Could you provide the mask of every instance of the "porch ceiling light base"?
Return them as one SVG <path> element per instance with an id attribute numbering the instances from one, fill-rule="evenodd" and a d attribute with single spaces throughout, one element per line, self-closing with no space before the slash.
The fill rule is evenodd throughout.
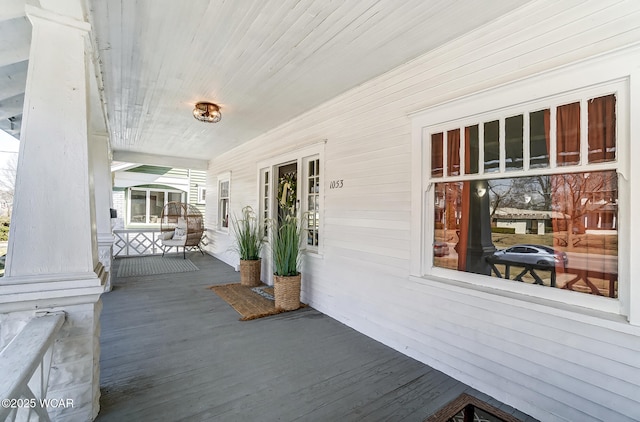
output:
<path id="1" fill-rule="evenodd" d="M 221 119 L 221 114 L 219 106 L 213 103 L 205 102 L 200 102 L 195 105 L 193 112 L 194 116 L 197 120 L 210 123 L 218 123 Z"/>

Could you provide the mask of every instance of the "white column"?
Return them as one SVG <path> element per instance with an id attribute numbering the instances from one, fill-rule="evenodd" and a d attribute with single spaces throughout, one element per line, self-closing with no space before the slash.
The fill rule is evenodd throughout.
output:
<path id="1" fill-rule="evenodd" d="M 96 183 L 101 196 L 105 193 L 103 175 L 109 159 L 104 157 L 105 139 L 93 139 L 95 149 L 90 149 L 88 130 L 88 112 L 91 58 L 90 25 L 83 20 L 83 0 L 41 1 L 42 7 L 26 6 L 26 12 L 33 26 L 25 99 L 13 214 L 4 277 L 0 279 L 0 349 L 4 346 L 37 311 L 47 310 L 64 311 L 68 316 L 55 341 L 48 397 L 73 400 L 73 408 L 48 409 L 53 420 L 85 421 L 94 419 L 99 409 L 99 316 L 101 308 L 100 295 L 104 290 L 104 266 L 98 259 L 98 214 L 103 218 L 104 197 L 97 198 L 95 188 Z"/>
<path id="2" fill-rule="evenodd" d="M 5 272 L 5 276 L 26 278 L 36 276 L 57 279 L 61 273 L 93 278 L 97 255 L 91 229 L 95 217 L 91 212 L 92 200 L 89 172 L 87 125 L 87 73 L 85 59 L 85 45 L 89 28 L 88 24 L 69 19 L 63 23 L 54 20 L 57 16 L 39 9 L 29 8 L 33 29 L 31 51 L 25 96 L 22 137 L 20 147 L 12 224 Z"/>
<path id="3" fill-rule="evenodd" d="M 112 231 L 110 211 L 112 207 L 112 177 L 110 167 L 110 154 L 107 134 L 92 134 L 90 137 L 90 150 L 93 175 L 93 182 L 95 201 L 95 209 L 98 252 L 98 258 L 104 269 L 105 288 L 106 292 L 111 290 L 111 280 L 110 273 L 114 238 Z"/>

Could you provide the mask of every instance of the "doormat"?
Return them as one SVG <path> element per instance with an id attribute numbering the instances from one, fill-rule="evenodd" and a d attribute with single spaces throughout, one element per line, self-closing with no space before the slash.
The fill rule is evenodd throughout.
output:
<path id="1" fill-rule="evenodd" d="M 462 422 L 466 421 L 483 422 L 522 422 L 521 420 L 475 397 L 463 393 L 455 399 L 450 402 L 429 418 L 424 422 Z"/>
<path id="2" fill-rule="evenodd" d="M 241 316 L 240 320 L 243 321 L 251 320 L 281 313 L 286 311 L 276 310 L 273 295 L 273 289 L 267 286 L 253 287 L 243 286 L 239 283 L 229 284 L 208 287 L 235 309 Z M 301 303 L 301 308 L 307 306 Z"/>
<path id="3" fill-rule="evenodd" d="M 169 257 L 138 257 L 136 258 L 123 258 L 119 259 L 119 266 L 117 276 L 120 278 L 136 276 L 142 276 L 186 272 L 197 271 L 200 269 L 188 259 Z"/>

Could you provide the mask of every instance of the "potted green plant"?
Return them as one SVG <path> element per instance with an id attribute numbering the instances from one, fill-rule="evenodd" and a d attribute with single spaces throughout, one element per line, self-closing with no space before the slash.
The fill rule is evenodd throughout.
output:
<path id="1" fill-rule="evenodd" d="M 271 243 L 274 271 L 274 287 L 275 307 L 279 310 L 294 310 L 300 308 L 301 275 L 299 271 L 300 257 L 300 250 L 302 239 L 302 229 L 298 219 L 292 215 L 286 215 L 282 220 L 277 230 L 274 230 Z"/>
<path id="2" fill-rule="evenodd" d="M 264 244 L 265 238 L 264 224 L 259 221 L 251 206 L 247 206 L 242 209 L 241 218 L 234 216 L 232 219 L 232 228 L 235 235 L 235 249 L 238 253 L 240 258 L 240 272 L 241 284 L 246 286 L 253 287 L 260 285 L 261 281 L 260 273 L 261 269 L 261 251 Z"/>

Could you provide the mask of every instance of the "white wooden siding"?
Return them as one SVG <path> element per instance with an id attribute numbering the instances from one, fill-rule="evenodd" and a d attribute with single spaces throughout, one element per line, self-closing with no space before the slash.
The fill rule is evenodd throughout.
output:
<path id="1" fill-rule="evenodd" d="M 198 189 L 200 186 L 205 187 L 206 183 L 206 172 L 197 170 L 189 170 L 189 192 L 188 203 L 193 205 L 202 212 L 205 213 L 205 208 L 204 204 L 199 203 L 198 193 Z M 205 214 L 205 225 L 207 224 Z"/>
<path id="2" fill-rule="evenodd" d="M 218 174 L 231 170 L 231 209 L 237 213 L 243 205 L 257 206 L 257 163 L 326 138 L 323 182 L 324 254 L 304 258 L 303 299 L 319 310 L 376 339 L 437 368 L 543 421 L 640 420 L 640 328 L 628 324 L 623 318 L 566 306 L 551 307 L 536 299 L 513 294 L 511 298 L 465 288 L 453 282 L 410 278 L 411 208 L 411 128 L 408 114 L 437 104 L 523 78 L 640 41 L 640 3 L 612 1 L 538 1 L 527 6 L 346 93 L 211 162 L 208 177 L 209 190 Z M 215 232 L 210 251 L 231 263 L 235 259 L 225 251 L 229 237 Z M 208 221 L 216 221 L 215 188 L 207 205 Z M 330 180 L 344 179 L 344 189 L 329 189 Z M 630 229 L 638 235 L 637 225 Z"/>

